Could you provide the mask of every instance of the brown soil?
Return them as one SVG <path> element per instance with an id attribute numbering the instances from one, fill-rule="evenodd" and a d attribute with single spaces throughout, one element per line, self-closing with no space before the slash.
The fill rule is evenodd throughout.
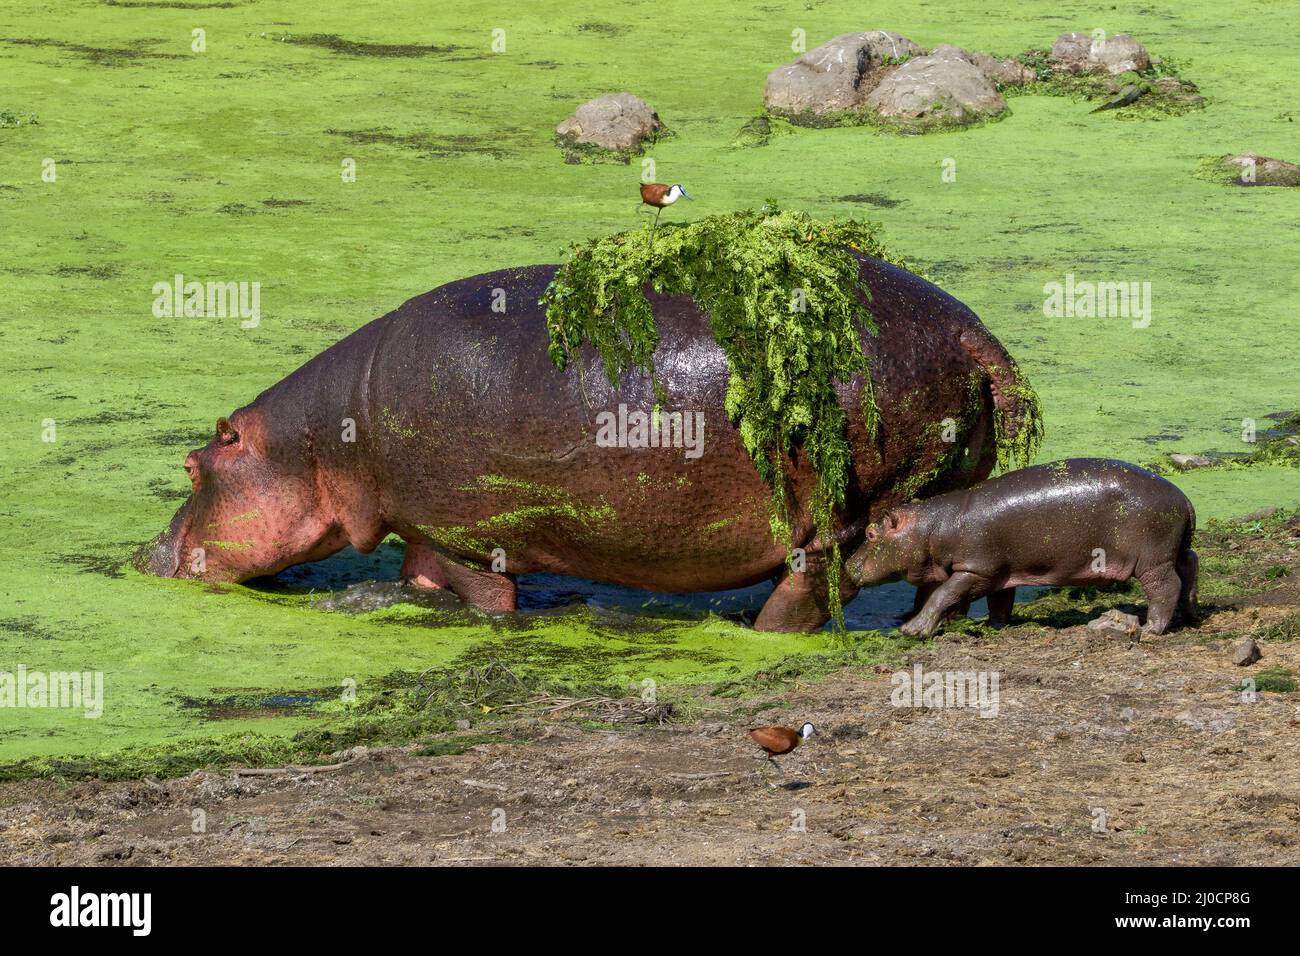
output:
<path id="1" fill-rule="evenodd" d="M 502 725 L 503 743 L 482 744 L 455 756 L 417 756 L 414 748 L 351 751 L 337 770 L 251 774 L 200 771 L 179 780 L 119 783 L 30 781 L 0 786 L 0 862 L 7 864 L 791 864 L 1297 864 L 1300 860 L 1299 693 L 1261 693 L 1249 704 L 1236 689 L 1241 677 L 1272 666 L 1300 670 L 1300 642 L 1262 642 L 1263 661 L 1245 669 L 1230 664 L 1223 634 L 1262 629 L 1300 608 L 1294 586 L 1247 607 L 1222 607 L 1198 627 L 1131 645 L 1076 626 L 1055 630 L 1021 626 L 993 636 L 943 638 L 911 659 L 928 670 L 998 671 L 1000 698 L 997 717 L 982 718 L 975 710 L 892 707 L 889 669 L 848 670 L 745 701 L 700 698 L 687 708 L 716 712 L 681 724 L 600 727 L 569 712 Z M 795 726 L 813 720 L 820 732 L 773 768 L 755 757 L 746 727 L 766 722 Z M 206 813 L 206 833 L 193 833 L 196 810 Z"/>

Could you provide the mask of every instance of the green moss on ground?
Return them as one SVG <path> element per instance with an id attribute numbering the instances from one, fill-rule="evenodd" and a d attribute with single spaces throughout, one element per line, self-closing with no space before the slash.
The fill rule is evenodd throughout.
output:
<path id="1" fill-rule="evenodd" d="M 197 770 L 275 766 L 315 766 L 346 758 L 344 752 L 352 748 L 416 744 L 416 754 L 428 756 L 455 755 L 482 743 L 509 742 L 500 732 L 505 719 L 562 701 L 601 699 L 620 702 L 644 689 L 642 685 L 601 678 L 558 680 L 543 666 L 488 654 L 480 661 L 430 669 L 423 672 L 393 671 L 352 703 L 335 703 L 316 709 L 313 723 L 291 735 L 236 733 L 208 738 L 129 747 L 111 753 L 37 756 L 0 765 L 0 782 L 44 777 L 59 780 L 169 778 Z M 860 636 L 853 646 L 819 653 L 789 655 L 717 685 L 682 687 L 673 696 L 681 701 L 680 713 L 699 711 L 701 699 L 736 696 L 745 691 L 765 690 L 798 677 L 815 678 L 848 667 L 896 663 L 918 642 L 889 640 L 875 633 Z"/>
<path id="2" fill-rule="evenodd" d="M 1299 686 L 1294 672 L 1279 666 L 1274 666 L 1259 671 L 1253 676 L 1254 690 L 1262 692 L 1285 693 L 1295 692 Z"/>

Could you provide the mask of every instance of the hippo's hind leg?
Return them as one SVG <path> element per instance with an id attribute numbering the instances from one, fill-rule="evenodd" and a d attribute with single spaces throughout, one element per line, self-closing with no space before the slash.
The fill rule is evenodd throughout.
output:
<path id="1" fill-rule="evenodd" d="M 402 578 L 418 586 L 449 589 L 466 603 L 483 611 L 495 613 L 513 612 L 516 608 L 516 583 L 513 575 L 471 568 L 437 551 L 426 542 L 418 540 L 409 541 L 401 571 Z"/>
<path id="2" fill-rule="evenodd" d="M 1198 573 L 1199 561 L 1196 552 L 1189 548 L 1184 548 L 1175 563 L 1175 569 L 1180 581 L 1180 589 L 1178 607 L 1186 623 L 1194 623 L 1199 617 L 1198 594 Z"/>
<path id="3" fill-rule="evenodd" d="M 753 626 L 757 631 L 791 632 L 807 632 L 819 630 L 830 618 L 827 580 L 819 561 L 810 553 L 806 571 L 795 573 L 787 567 L 783 569 L 775 589 L 765 602 Z M 841 573 L 841 602 L 846 606 L 856 595 L 859 589 L 852 585 L 847 574 Z"/>
<path id="4" fill-rule="evenodd" d="M 1015 588 L 1011 587 L 991 592 L 987 595 L 988 617 L 988 624 L 995 628 L 1002 628 L 1010 625 L 1015 596 Z"/>
<path id="5" fill-rule="evenodd" d="M 1140 573 L 1138 579 L 1148 599 L 1147 623 L 1143 628 L 1143 633 L 1160 634 L 1166 630 L 1171 622 L 1180 597 L 1182 584 L 1173 562 L 1167 562 Z"/>

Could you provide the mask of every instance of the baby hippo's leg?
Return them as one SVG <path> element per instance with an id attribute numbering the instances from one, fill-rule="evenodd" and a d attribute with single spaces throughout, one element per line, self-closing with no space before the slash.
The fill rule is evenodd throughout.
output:
<path id="1" fill-rule="evenodd" d="M 904 620 L 909 620 L 916 617 L 921 611 L 925 604 L 938 586 L 938 584 L 926 582 L 917 586 L 915 592 L 913 605 L 911 610 Z"/>
<path id="2" fill-rule="evenodd" d="M 910 620 L 918 615 L 933 592 L 940 584 L 928 582 L 917 586 L 912 609 L 904 618 L 904 621 Z M 945 619 L 967 617 L 972 601 L 968 599 L 963 599 L 951 608 L 945 615 Z"/>
<path id="3" fill-rule="evenodd" d="M 903 633 L 913 636 L 930 636 L 936 631 L 950 609 L 964 602 L 968 602 L 982 595 L 989 586 L 988 580 L 972 572 L 958 571 L 953 574 L 932 592 L 921 611 L 900 628 Z"/>
<path id="4" fill-rule="evenodd" d="M 1182 585 L 1173 562 L 1167 562 L 1139 574 L 1138 579 L 1148 599 L 1147 623 L 1143 628 L 1143 633 L 1162 634 L 1170 624 L 1179 600 Z"/>
<path id="5" fill-rule="evenodd" d="M 1003 628 L 1010 624 L 1015 595 L 1015 588 L 1013 587 L 992 592 L 987 596 L 988 614 L 988 624 L 995 628 Z"/>

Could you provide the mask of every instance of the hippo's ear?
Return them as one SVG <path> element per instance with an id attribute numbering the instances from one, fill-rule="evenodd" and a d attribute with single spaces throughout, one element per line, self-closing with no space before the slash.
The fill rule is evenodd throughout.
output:
<path id="1" fill-rule="evenodd" d="M 216 427 L 216 437 L 219 444 L 224 445 L 233 445 L 239 441 L 239 434 L 225 417 L 221 417 L 217 420 Z"/>

